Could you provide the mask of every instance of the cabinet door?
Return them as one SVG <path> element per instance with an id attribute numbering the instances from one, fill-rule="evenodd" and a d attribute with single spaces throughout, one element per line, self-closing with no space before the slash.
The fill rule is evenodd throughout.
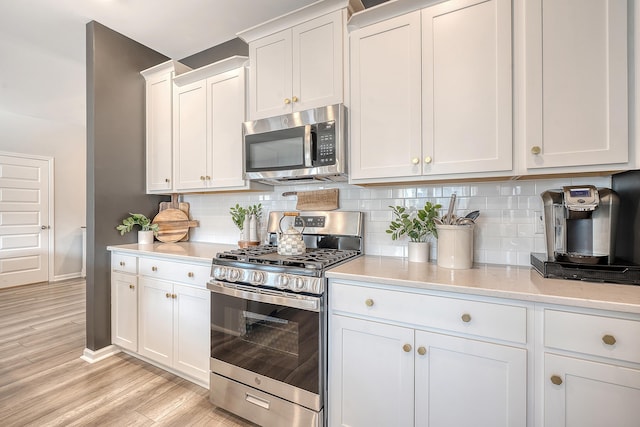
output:
<path id="1" fill-rule="evenodd" d="M 512 171 L 512 117 L 511 0 L 455 0 L 424 9 L 422 13 L 423 79 L 423 152 L 422 165 L 424 174 Z"/>
<path id="2" fill-rule="evenodd" d="M 439 334 L 416 331 L 415 345 L 416 349 L 415 426 L 441 427 L 458 426 L 509 427 L 526 426 L 527 416 L 527 357 L 524 349 L 448 336 Z"/>
<path id="3" fill-rule="evenodd" d="M 164 192 L 172 189 L 172 95 L 173 87 L 172 80 L 173 72 L 171 71 L 146 81 L 146 175 L 147 193 Z"/>
<path id="4" fill-rule="evenodd" d="M 173 327 L 174 335 L 174 367 L 185 373 L 206 383 L 209 381 L 210 339 L 210 292 L 206 289 L 201 289 L 175 284 L 173 289 L 175 294 Z"/>
<path id="5" fill-rule="evenodd" d="M 404 328 L 336 315 L 331 318 L 330 332 L 331 336 L 329 356 L 329 425 L 358 427 L 379 426 L 413 426 L 414 396 L 414 358 L 411 349 L 413 342 L 413 329 Z M 404 345 L 410 346 L 403 350 Z"/>
<path id="6" fill-rule="evenodd" d="M 527 169 L 568 166 L 601 165 L 628 162 L 627 39 L 627 0 L 526 0 L 525 5 L 525 118 L 525 152 Z"/>
<path id="7" fill-rule="evenodd" d="M 173 346 L 172 338 L 173 334 L 173 287 L 171 283 L 142 276 L 139 280 L 139 297 L 140 301 L 139 308 L 139 353 L 144 356 L 168 366 L 172 366 L 173 356 L 172 352 Z"/>
<path id="8" fill-rule="evenodd" d="M 208 133 L 208 143 L 210 162 L 209 175 L 212 179 L 207 183 L 210 188 L 240 187 L 246 184 L 243 178 L 243 165 L 242 126 L 245 116 L 245 69 L 241 68 L 207 79 L 209 132 Z"/>
<path id="9" fill-rule="evenodd" d="M 249 55 L 251 67 L 250 72 L 249 93 L 250 119 L 254 120 L 288 113 L 292 111 L 291 99 L 292 93 L 292 57 L 291 30 L 288 29 L 251 42 L 249 46 Z"/>
<path id="10" fill-rule="evenodd" d="M 292 103 L 294 112 L 339 103 L 343 101 L 343 29 L 344 25 L 342 17 L 343 11 L 339 10 L 296 26 L 292 30 L 292 67 Z"/>
<path id="11" fill-rule="evenodd" d="M 351 179 L 382 178 L 420 175 L 422 171 L 421 164 L 421 69 L 420 12 L 418 11 L 353 31 L 350 36 L 351 56 L 351 73 L 350 77 L 351 97 L 350 120 L 351 146 L 350 161 Z"/>
<path id="12" fill-rule="evenodd" d="M 112 272 L 111 279 L 111 315 L 112 343 L 129 350 L 137 352 L 138 348 L 138 301 L 137 294 L 138 290 L 137 281 L 137 276 L 135 275 Z"/>
<path id="13" fill-rule="evenodd" d="M 640 370 L 626 368 L 618 366 L 550 354 L 545 354 L 544 403 L 544 426 L 549 427 L 598 427 L 602 426 L 637 427 L 640 419 Z"/>
<path id="14" fill-rule="evenodd" d="M 207 122 L 206 81 L 202 80 L 176 88 L 174 108 L 174 139 L 176 162 L 176 190 L 202 189 L 206 186 L 207 166 Z"/>

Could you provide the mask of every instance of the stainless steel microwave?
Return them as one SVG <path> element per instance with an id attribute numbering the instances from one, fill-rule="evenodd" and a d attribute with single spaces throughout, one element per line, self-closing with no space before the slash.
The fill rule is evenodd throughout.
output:
<path id="1" fill-rule="evenodd" d="M 313 109 L 270 118 L 243 123 L 243 130 L 245 179 L 254 180 L 271 184 L 289 184 L 322 181 L 346 181 L 346 109 L 342 103 L 330 106 Z"/>

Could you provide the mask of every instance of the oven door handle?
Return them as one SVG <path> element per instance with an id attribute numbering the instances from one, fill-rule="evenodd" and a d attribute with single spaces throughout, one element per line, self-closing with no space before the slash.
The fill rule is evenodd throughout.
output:
<path id="1" fill-rule="evenodd" d="M 320 298 L 303 295 L 288 296 L 282 292 L 275 291 L 261 290 L 256 292 L 250 289 L 244 289 L 234 285 L 229 286 L 219 282 L 207 282 L 207 288 L 212 292 L 222 294 L 243 299 L 290 307 L 304 310 L 318 312 L 320 311 Z"/>

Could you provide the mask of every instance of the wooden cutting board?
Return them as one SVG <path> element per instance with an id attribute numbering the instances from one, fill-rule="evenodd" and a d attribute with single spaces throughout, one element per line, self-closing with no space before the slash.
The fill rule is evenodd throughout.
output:
<path id="1" fill-rule="evenodd" d="M 159 205 L 159 212 L 168 209 L 178 209 L 182 211 L 186 214 L 189 219 L 190 215 L 190 204 L 187 202 L 178 202 L 179 194 L 175 193 L 171 193 L 171 202 L 161 202 Z M 189 232 L 179 241 L 189 241 Z"/>
<path id="2" fill-rule="evenodd" d="M 169 208 L 161 211 L 155 217 L 152 222 L 153 224 L 157 224 L 159 228 L 156 237 L 159 241 L 169 243 L 178 242 L 186 236 L 190 227 L 197 227 L 200 223 L 197 221 L 190 221 L 186 213 L 178 209 Z"/>

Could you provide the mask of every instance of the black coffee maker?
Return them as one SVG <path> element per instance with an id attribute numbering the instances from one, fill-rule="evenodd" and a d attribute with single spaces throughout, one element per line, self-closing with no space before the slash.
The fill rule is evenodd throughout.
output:
<path id="1" fill-rule="evenodd" d="M 640 170 L 636 170 L 614 175 L 612 178 L 612 188 L 618 193 L 620 200 L 620 204 L 618 226 L 616 240 L 616 262 L 634 265 L 640 265 Z"/>

